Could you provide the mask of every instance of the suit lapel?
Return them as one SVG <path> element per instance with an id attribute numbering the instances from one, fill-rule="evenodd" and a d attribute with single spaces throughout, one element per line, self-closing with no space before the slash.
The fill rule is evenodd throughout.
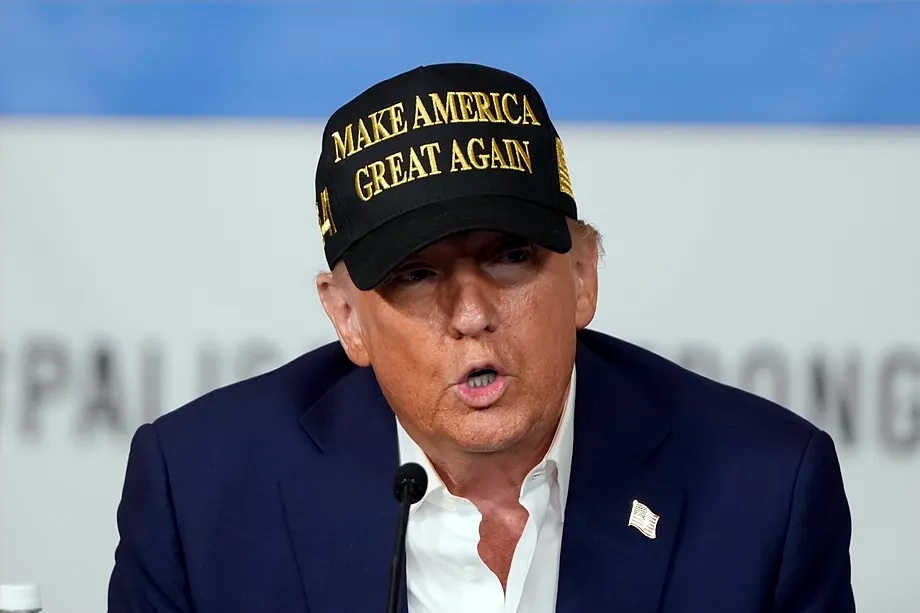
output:
<path id="1" fill-rule="evenodd" d="M 557 606 L 558 613 L 573 613 L 585 611 L 616 611 L 620 613 L 654 613 L 658 608 L 682 514 L 684 493 L 652 470 L 645 461 L 667 436 L 670 428 L 656 410 L 660 402 L 640 382 L 628 376 L 614 364 L 607 364 L 580 342 L 578 349 L 574 447 L 572 468 L 563 534 Z M 638 500 L 659 516 L 655 539 L 650 539 L 628 524 L 634 500 Z"/>
<path id="2" fill-rule="evenodd" d="M 300 417 L 300 422 L 321 452 L 319 459 L 282 481 L 279 486 L 286 519 L 309 609 L 313 613 L 383 610 L 386 604 L 390 569 L 398 519 L 398 505 L 392 493 L 392 480 L 399 458 L 394 416 L 380 390 L 370 369 L 357 369 L 345 377 Z M 404 584 L 402 611 L 406 610 Z"/>

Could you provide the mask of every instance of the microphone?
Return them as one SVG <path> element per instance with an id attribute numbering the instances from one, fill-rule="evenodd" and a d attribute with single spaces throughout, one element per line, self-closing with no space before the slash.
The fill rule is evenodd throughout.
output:
<path id="1" fill-rule="evenodd" d="M 396 546 L 392 562 L 388 603 L 387 613 L 397 613 L 400 594 L 402 571 L 404 569 L 405 541 L 410 506 L 421 500 L 427 489 L 427 474 L 421 465 L 411 462 L 401 465 L 397 470 L 394 477 L 394 493 L 401 506 L 400 520 L 398 526 Z"/>

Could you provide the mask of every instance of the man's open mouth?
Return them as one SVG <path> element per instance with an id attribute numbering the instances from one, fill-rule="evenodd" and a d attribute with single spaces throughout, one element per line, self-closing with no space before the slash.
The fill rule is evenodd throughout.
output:
<path id="1" fill-rule="evenodd" d="M 485 387 L 494 382 L 497 375 L 497 373 L 494 369 L 488 368 L 472 371 L 467 377 L 467 383 L 469 386 L 474 388 Z"/>

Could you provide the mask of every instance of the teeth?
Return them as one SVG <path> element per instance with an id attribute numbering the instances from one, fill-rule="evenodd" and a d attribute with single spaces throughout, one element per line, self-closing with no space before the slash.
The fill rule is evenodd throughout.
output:
<path id="1" fill-rule="evenodd" d="M 469 376 L 467 381 L 469 386 L 475 388 L 488 386 L 496 379 L 496 373 L 492 372 L 488 372 L 484 374 Z"/>

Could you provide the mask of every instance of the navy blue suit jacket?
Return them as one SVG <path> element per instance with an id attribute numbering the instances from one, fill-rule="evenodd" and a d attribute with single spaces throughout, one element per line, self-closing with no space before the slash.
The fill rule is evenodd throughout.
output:
<path id="1" fill-rule="evenodd" d="M 596 332 L 579 332 L 573 461 L 562 543 L 557 610 L 564 613 L 742 612 L 847 613 L 855 610 L 850 580 L 850 516 L 834 445 L 828 435 L 786 409 L 749 394 L 703 378 L 645 350 Z M 399 460 L 395 421 L 370 369 L 354 367 L 336 342 L 311 352 L 270 373 L 219 389 L 139 429 L 133 439 L 118 519 L 120 535 L 109 590 L 109 611 L 116 613 L 148 611 L 366 613 L 384 610 L 399 510 L 390 485 Z M 634 498 L 660 516 L 654 541 L 627 525 Z"/>

